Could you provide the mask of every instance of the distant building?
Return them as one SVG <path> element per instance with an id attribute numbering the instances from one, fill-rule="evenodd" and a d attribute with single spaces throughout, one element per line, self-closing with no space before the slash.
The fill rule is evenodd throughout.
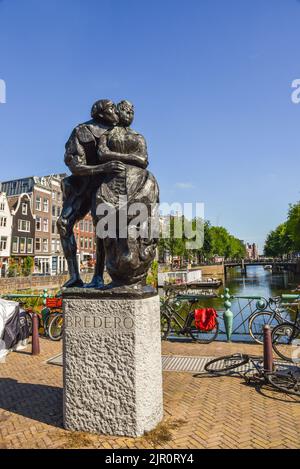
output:
<path id="1" fill-rule="evenodd" d="M 256 244 L 255 243 L 251 244 L 250 243 L 246 243 L 245 245 L 246 251 L 246 258 L 252 260 L 257 260 L 259 257 L 258 248 Z"/>
<path id="2" fill-rule="evenodd" d="M 11 250 L 12 224 L 12 217 L 7 199 L 6 194 L 0 191 L 0 277 L 5 276 L 7 272 Z"/>
<path id="3" fill-rule="evenodd" d="M 79 260 L 80 264 L 82 268 L 90 268 L 94 266 L 95 260 L 95 245 L 96 241 L 95 234 L 95 230 L 92 218 L 89 213 L 85 218 L 75 225 L 74 232 L 76 240 Z"/>
<path id="4" fill-rule="evenodd" d="M 225 258 L 224 256 L 220 256 L 216 255 L 212 258 L 212 262 L 218 264 L 223 263 L 225 262 Z"/>
<path id="5" fill-rule="evenodd" d="M 63 196 L 61 188 L 61 182 L 68 174 L 62 173 L 39 177 L 35 176 L 2 182 L 0 189 L 6 193 L 8 199 L 14 199 L 25 193 L 29 196 L 31 203 L 32 213 L 35 218 L 34 251 L 34 273 L 49 274 L 53 275 L 67 272 L 67 264 L 63 252 L 57 228 L 57 220 L 61 213 L 63 202 Z M 93 264 L 95 257 L 95 236 L 91 216 L 87 215 L 83 221 L 82 230 L 78 226 L 74 228 L 75 235 L 78 241 L 78 258 L 83 266 Z M 0 236 L 2 231 L 0 226 Z"/>
<path id="6" fill-rule="evenodd" d="M 28 194 L 22 194 L 18 196 L 8 198 L 8 203 L 11 211 L 12 219 L 12 230 L 11 253 L 12 260 L 21 268 L 26 257 L 30 257 L 34 258 L 35 221 L 35 217 L 32 212 L 32 205 L 31 200 Z"/>

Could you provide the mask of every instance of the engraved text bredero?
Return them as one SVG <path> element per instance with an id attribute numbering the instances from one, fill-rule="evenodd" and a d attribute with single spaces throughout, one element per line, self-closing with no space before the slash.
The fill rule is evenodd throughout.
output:
<path id="1" fill-rule="evenodd" d="M 66 318 L 66 326 L 75 328 L 98 329 L 117 329 L 130 330 L 134 328 L 134 322 L 132 318 L 128 317 L 122 317 L 124 318 L 107 316 L 102 317 L 94 316 L 82 316 L 84 317 L 74 315 Z"/>

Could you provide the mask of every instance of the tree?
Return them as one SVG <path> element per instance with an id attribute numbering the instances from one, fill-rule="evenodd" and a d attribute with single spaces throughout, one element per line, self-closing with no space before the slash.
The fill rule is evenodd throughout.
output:
<path id="1" fill-rule="evenodd" d="M 198 263 L 204 262 L 203 261 L 207 258 L 208 258 L 212 257 L 213 253 L 212 252 L 212 243 L 211 226 L 209 221 L 205 220 L 204 223 L 202 220 L 203 238 L 203 246 L 199 249 L 196 252 Z M 193 224 L 197 223 L 194 219 Z"/>
<path id="2" fill-rule="evenodd" d="M 24 260 L 22 268 L 22 272 L 24 276 L 29 276 L 31 274 L 34 262 L 32 257 L 28 256 L 24 259 Z"/>
<path id="3" fill-rule="evenodd" d="M 171 255 L 171 262 L 173 262 L 173 256 L 179 256 L 188 260 L 197 257 L 198 263 L 217 255 L 227 258 L 234 258 L 239 259 L 245 257 L 246 253 L 246 249 L 243 243 L 238 239 L 233 236 L 223 227 L 219 227 L 211 226 L 210 222 L 199 218 L 194 218 L 191 222 L 183 217 L 178 217 L 170 216 L 169 238 L 161 238 L 159 244 L 160 257 L 166 249 Z M 176 236 L 176 224 L 182 224 L 189 233 L 184 233 L 183 229 L 181 238 Z M 193 249 L 189 249 L 189 242 L 197 239 L 200 243 L 201 247 Z M 194 238 L 190 239 L 191 233 L 195 233 Z"/>
<path id="4" fill-rule="evenodd" d="M 294 243 L 290 231 L 291 227 L 289 228 L 288 222 L 286 222 L 281 224 L 274 230 L 269 233 L 266 240 L 264 248 L 264 253 L 266 256 L 275 257 L 282 256 L 292 251 L 294 247 Z"/>
<path id="5" fill-rule="evenodd" d="M 176 229 L 179 225 L 183 223 L 183 217 L 178 217 L 170 216 L 169 223 L 169 237 L 165 238 L 161 236 L 159 243 L 159 249 L 163 251 L 168 251 L 171 257 L 171 263 L 173 263 L 174 256 L 183 256 L 185 253 L 185 240 L 183 236 L 177 237 Z"/>
<path id="6" fill-rule="evenodd" d="M 220 256 L 229 257 L 230 251 L 230 245 L 229 236 L 230 236 L 227 230 L 223 227 L 218 227 L 212 226 L 210 231 L 212 240 L 212 252 L 214 256 Z"/>
<path id="7" fill-rule="evenodd" d="M 297 203 L 289 206 L 288 217 L 286 224 L 285 245 L 286 253 L 293 251 L 300 251 L 300 202 Z"/>
<path id="8" fill-rule="evenodd" d="M 17 277 L 15 276 L 19 275 L 20 271 L 18 263 L 14 260 L 11 260 L 9 264 L 7 273 L 8 277 Z"/>

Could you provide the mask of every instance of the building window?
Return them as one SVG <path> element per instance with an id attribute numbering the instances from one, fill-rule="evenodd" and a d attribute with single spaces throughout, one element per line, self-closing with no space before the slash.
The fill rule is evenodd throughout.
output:
<path id="1" fill-rule="evenodd" d="M 80 248 L 83 249 L 84 247 L 84 239 L 82 236 L 80 239 Z"/>
<path id="2" fill-rule="evenodd" d="M 0 211 L 4 211 L 5 209 L 5 204 L 1 202 L 0 205 Z"/>
<path id="3" fill-rule="evenodd" d="M 7 223 L 7 217 L 0 217 L 0 227 L 6 227 Z"/>
<path id="4" fill-rule="evenodd" d="M 28 211 L 28 207 L 27 203 L 22 203 L 22 215 L 27 215 Z"/>
<path id="5" fill-rule="evenodd" d="M 43 239 L 43 250 L 44 254 L 46 252 L 48 252 L 48 239 Z"/>
<path id="6" fill-rule="evenodd" d="M 56 192 L 52 192 L 52 200 L 55 200 L 56 198 Z"/>
<path id="7" fill-rule="evenodd" d="M 59 191 L 57 194 L 57 199 L 60 203 L 61 199 L 61 194 Z"/>
<path id="8" fill-rule="evenodd" d="M 43 211 L 47 213 L 49 210 L 49 200 L 46 198 L 44 198 L 43 201 Z"/>
<path id="9" fill-rule="evenodd" d="M 54 253 L 55 253 L 56 249 L 56 241 L 57 240 L 53 239 L 51 241 L 51 252 Z"/>
<path id="10" fill-rule="evenodd" d="M 28 238 L 27 241 L 27 252 L 28 254 L 32 254 L 33 252 L 33 240 L 32 238 Z"/>
<path id="11" fill-rule="evenodd" d="M 26 193 L 29 191 L 29 183 L 25 181 L 22 181 L 21 184 L 21 192 Z"/>
<path id="12" fill-rule="evenodd" d="M 26 238 L 22 237 L 20 239 L 20 253 L 25 253 L 26 251 Z"/>
<path id="13" fill-rule="evenodd" d="M 89 231 L 89 224 L 90 223 L 86 222 L 84 224 L 84 231 L 87 232 Z"/>
<path id="14" fill-rule="evenodd" d="M 18 253 L 19 242 L 19 238 L 17 237 L 13 237 L 12 240 L 12 252 L 14 253 Z"/>
<path id="15" fill-rule="evenodd" d="M 25 232 L 30 232 L 30 222 L 26 220 L 23 220 L 19 219 L 18 222 L 18 231 Z"/>
<path id="16" fill-rule="evenodd" d="M 41 231 L 41 217 L 36 217 L 36 229 L 37 231 Z"/>
<path id="17" fill-rule="evenodd" d="M 37 211 L 41 211 L 41 198 L 42 197 L 38 196 L 36 198 L 35 206 Z"/>
<path id="18" fill-rule="evenodd" d="M 83 221 L 80 221 L 79 226 L 80 231 L 83 231 L 84 229 L 84 225 Z"/>
<path id="19" fill-rule="evenodd" d="M 85 238 L 85 249 L 88 249 L 88 238 Z"/>
<path id="20" fill-rule="evenodd" d="M 52 216 L 54 216 L 55 218 L 56 214 L 56 206 L 54 205 L 52 205 Z"/>
<path id="21" fill-rule="evenodd" d="M 93 223 L 91 222 L 89 222 L 89 230 L 92 234 L 93 230 Z"/>
<path id="22" fill-rule="evenodd" d="M 61 209 L 58 205 L 57 207 L 57 217 L 59 217 L 61 212 Z"/>
<path id="23" fill-rule="evenodd" d="M 0 240 L 0 252 L 3 251 L 5 251 L 7 247 L 7 237 L 1 237 Z"/>
<path id="24" fill-rule="evenodd" d="M 42 251 L 41 250 L 41 238 L 36 238 L 35 241 L 35 250 L 38 252 Z"/>
<path id="25" fill-rule="evenodd" d="M 52 234 L 56 234 L 56 221 L 52 220 Z"/>
<path id="26" fill-rule="evenodd" d="M 49 223 L 48 219 L 44 218 L 46 219 L 43 219 L 43 230 L 44 232 L 48 232 L 49 230 Z"/>
<path id="27" fill-rule="evenodd" d="M 89 249 L 92 249 L 93 248 L 92 239 L 93 238 L 89 238 Z"/>

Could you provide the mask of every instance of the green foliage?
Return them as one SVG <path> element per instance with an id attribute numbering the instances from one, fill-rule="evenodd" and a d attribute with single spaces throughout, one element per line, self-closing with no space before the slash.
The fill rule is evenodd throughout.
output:
<path id="1" fill-rule="evenodd" d="M 24 276 L 29 276 L 31 273 L 33 268 L 34 262 L 32 257 L 27 256 L 24 260 L 22 268 L 22 272 Z"/>
<path id="2" fill-rule="evenodd" d="M 199 219 L 194 219 L 190 223 L 182 217 L 170 217 L 170 236 L 167 238 L 161 238 L 159 244 L 159 250 L 160 254 L 164 251 L 168 251 L 172 262 L 175 255 L 188 260 L 196 258 L 199 263 L 214 256 L 223 256 L 226 258 L 232 258 L 239 259 L 245 257 L 246 253 L 246 249 L 243 243 L 238 239 L 233 236 L 223 227 L 219 227 L 211 226 L 210 222 Z M 195 234 L 197 226 L 197 235 L 200 240 L 201 246 L 195 249 L 189 249 L 188 241 L 190 241 L 190 235 L 186 237 L 184 234 L 178 239 L 175 235 L 177 226 L 184 223 L 185 221 L 185 229 L 192 230 Z"/>
<path id="3" fill-rule="evenodd" d="M 265 256 L 278 257 L 300 251 L 300 202 L 297 203 L 289 206 L 287 221 L 279 225 L 273 230 L 269 233 L 265 242 L 264 251 Z"/>
<path id="4" fill-rule="evenodd" d="M 165 238 L 161 237 L 159 243 L 159 248 L 160 252 L 163 251 L 169 251 L 171 258 L 172 263 L 175 256 L 182 256 L 186 253 L 185 242 L 184 236 L 178 237 L 178 232 L 183 231 L 182 227 L 183 221 L 183 217 L 177 217 L 171 216 L 170 218 L 169 233 L 169 237 Z"/>
<path id="5" fill-rule="evenodd" d="M 12 260 L 9 265 L 7 274 L 9 278 L 10 277 L 13 277 L 20 276 L 22 272 L 21 271 L 21 267 L 16 261 Z"/>
<path id="6" fill-rule="evenodd" d="M 146 283 L 149 285 L 151 285 L 156 288 L 158 283 L 158 261 L 156 260 L 154 260 L 151 265 L 151 266 L 150 270 L 148 274 Z"/>

